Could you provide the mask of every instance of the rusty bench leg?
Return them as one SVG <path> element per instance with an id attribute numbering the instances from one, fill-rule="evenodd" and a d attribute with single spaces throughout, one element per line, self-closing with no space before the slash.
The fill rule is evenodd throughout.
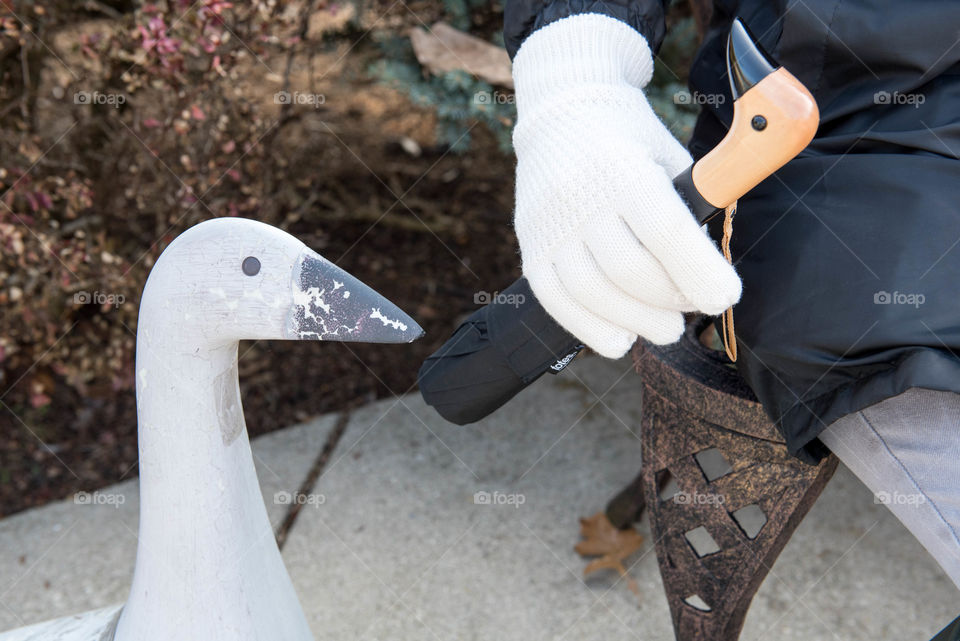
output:
<path id="1" fill-rule="evenodd" d="M 678 641 L 737 641 L 750 603 L 775 560 L 836 469 L 837 461 L 832 455 L 817 466 L 804 464 L 789 454 L 781 438 L 746 385 L 720 354 L 701 345 L 697 338 L 697 325 L 691 325 L 684 339 L 678 345 L 663 347 L 638 344 L 633 353 L 637 369 L 643 378 L 642 473 L 609 503 L 606 514 L 619 528 L 630 524 L 644 507 L 650 512 L 652 535 Z"/>

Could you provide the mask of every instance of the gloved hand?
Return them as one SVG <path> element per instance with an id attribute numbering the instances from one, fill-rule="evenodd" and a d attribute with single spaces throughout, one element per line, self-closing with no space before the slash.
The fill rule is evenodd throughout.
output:
<path id="1" fill-rule="evenodd" d="M 522 254 L 523 271 L 540 303 L 566 330 L 605 357 L 620 358 L 639 335 L 656 344 L 678 341 L 685 329 L 681 312 L 697 310 L 717 315 L 739 299 L 742 286 L 736 273 L 694 219 L 672 185 L 672 179 L 693 162 L 689 154 L 656 116 L 641 90 L 652 76 L 652 55 L 644 37 L 623 22 L 597 13 L 564 18 L 535 31 L 523 43 L 513 63 L 518 119 L 513 138 L 517 157 L 515 226 Z"/>

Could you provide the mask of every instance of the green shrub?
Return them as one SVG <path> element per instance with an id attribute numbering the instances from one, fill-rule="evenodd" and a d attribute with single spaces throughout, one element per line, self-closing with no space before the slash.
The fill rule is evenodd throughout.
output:
<path id="1" fill-rule="evenodd" d="M 451 71 L 438 76 L 426 76 L 415 56 L 408 38 L 392 36 L 378 42 L 384 57 L 371 65 L 370 74 L 383 83 L 405 93 L 414 104 L 433 108 L 437 116 L 437 142 L 457 153 L 468 151 L 471 143 L 470 129 L 479 122 L 494 134 L 502 151 L 508 154 L 511 150 L 511 132 L 516 116 L 513 93 L 495 88 L 489 84 L 463 71 Z"/>

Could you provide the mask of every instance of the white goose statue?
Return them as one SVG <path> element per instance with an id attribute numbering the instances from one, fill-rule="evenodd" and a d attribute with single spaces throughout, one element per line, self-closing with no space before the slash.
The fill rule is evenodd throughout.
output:
<path id="1" fill-rule="evenodd" d="M 404 343 L 421 337 L 422 329 L 392 303 L 288 234 L 263 223 L 237 218 L 220 218 L 196 225 L 178 237 L 160 256 L 143 291 L 138 320 L 136 366 L 140 483 L 140 518 L 137 557 L 132 586 L 127 603 L 0 634 L 0 641 L 309 641 L 313 638 L 276 544 L 258 484 L 240 401 L 237 362 L 239 339 L 323 340 Z"/>

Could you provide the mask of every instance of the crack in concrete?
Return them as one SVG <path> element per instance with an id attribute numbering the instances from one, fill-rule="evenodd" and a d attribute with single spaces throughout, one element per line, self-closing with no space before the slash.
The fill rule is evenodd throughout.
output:
<path id="1" fill-rule="evenodd" d="M 297 495 L 304 495 L 310 493 L 329 461 L 330 457 L 344 434 L 348 425 L 351 414 L 350 410 L 344 410 L 339 415 L 335 424 L 324 445 L 297 491 Z M 281 551 L 297 518 L 303 507 L 300 503 L 293 501 L 290 506 L 288 511 L 276 532 L 276 538 L 277 544 Z"/>

